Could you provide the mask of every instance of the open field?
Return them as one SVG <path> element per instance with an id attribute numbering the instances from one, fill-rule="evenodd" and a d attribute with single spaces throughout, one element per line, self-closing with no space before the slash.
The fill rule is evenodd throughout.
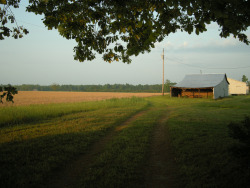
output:
<path id="1" fill-rule="evenodd" d="M 137 97 L 145 97 L 161 95 L 160 93 L 132 93 L 100 92 L 57 92 L 47 91 L 49 92 L 43 91 L 19 91 L 17 95 L 14 96 L 14 104 L 5 102 L 3 99 L 4 103 L 4 104 L 0 105 L 0 107 L 3 106 L 18 106 L 22 105 L 39 104 L 61 103 L 83 102 L 84 101 L 96 101 L 108 99 L 113 98 L 126 98 L 134 96 Z"/>
<path id="2" fill-rule="evenodd" d="M 221 100 L 203 99 L 173 98 L 165 95 L 145 98 L 135 98 L 113 99 L 98 101 L 71 103 L 5 107 L 0 109 L 0 187 L 191 187 L 249 187 L 250 167 L 249 152 L 235 153 L 235 148 L 241 148 L 241 144 L 228 135 L 228 125 L 231 121 L 236 122 L 242 121 L 246 115 L 250 115 L 250 96 L 229 97 Z"/>

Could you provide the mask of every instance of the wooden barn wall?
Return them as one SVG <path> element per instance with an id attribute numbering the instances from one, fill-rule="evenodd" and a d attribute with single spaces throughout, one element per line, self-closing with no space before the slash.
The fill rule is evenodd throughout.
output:
<path id="1" fill-rule="evenodd" d="M 183 89 L 181 95 L 182 97 L 197 98 L 212 98 L 213 96 L 213 91 L 212 89 L 200 90 L 200 91 L 197 89 Z"/>

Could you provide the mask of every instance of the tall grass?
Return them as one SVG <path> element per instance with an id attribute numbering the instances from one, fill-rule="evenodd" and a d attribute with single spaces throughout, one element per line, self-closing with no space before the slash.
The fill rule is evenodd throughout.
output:
<path id="1" fill-rule="evenodd" d="M 131 99 L 115 99 L 97 102 L 74 104 L 46 105 L 32 106 L 24 108 L 17 107 L 6 110 L 5 115 L 9 113 L 21 114 L 16 121 L 13 116 L 10 122 L 31 122 L 28 124 L 14 124 L 11 126 L 0 127 L 0 131 L 0 187 L 38 187 L 43 185 L 45 179 L 57 169 L 64 164 L 82 154 L 87 152 L 91 144 L 99 139 L 115 126 L 119 124 L 138 111 L 147 107 L 148 103 L 142 99 L 133 98 Z M 43 109 L 54 114 L 52 115 L 48 114 L 41 117 L 38 115 L 43 115 Z M 26 109 L 28 114 L 21 112 L 21 109 Z M 29 115 L 34 117 L 27 120 Z M 36 120 L 41 120 L 37 123 L 33 122 Z M 46 120 L 42 118 L 51 118 Z M 50 107 L 55 107 L 54 110 Z M 61 115 L 61 117 L 56 116 Z"/>
<path id="2" fill-rule="evenodd" d="M 101 187 L 121 187 L 144 187 L 144 171 L 143 173 L 144 166 L 147 162 L 147 158 L 146 158 L 151 139 L 152 131 L 156 125 L 163 114 L 166 113 L 166 106 L 163 107 L 158 105 L 150 108 L 144 115 L 130 123 L 126 128 L 122 129 L 119 133 L 107 147 L 105 151 L 103 152 L 89 169 L 87 172 L 82 175 L 82 181 L 80 187 L 90 187 L 94 188 Z"/>
<path id="3" fill-rule="evenodd" d="M 241 145 L 238 141 L 230 137 L 228 133 L 228 125 L 231 121 L 236 122 L 243 120 L 245 116 L 250 114 L 250 96 L 231 97 L 220 100 L 204 99 L 186 99 L 166 97 L 155 97 L 144 99 L 140 98 L 124 99 L 113 99 L 105 101 L 70 104 L 36 105 L 30 106 L 22 114 L 22 107 L 0 109 L 6 117 L 9 116 L 9 120 L 0 119 L 0 164 L 1 168 L 0 175 L 0 187 L 34 187 L 38 185 L 46 185 L 45 179 L 62 165 L 73 160 L 78 156 L 87 152 L 91 145 L 123 122 L 138 111 L 148 108 L 147 112 L 118 132 L 107 146 L 104 152 L 100 154 L 95 162 L 91 164 L 87 174 L 82 175 L 81 187 L 143 187 L 143 174 L 140 170 L 147 161 L 147 152 L 150 145 L 152 130 L 162 115 L 168 116 L 166 126 L 171 139 L 171 143 L 181 177 L 179 181 L 182 187 L 249 187 L 249 179 L 250 173 L 249 166 L 250 162 L 234 155 L 231 148 Z M 12 114 L 20 114 L 15 116 Z"/>
<path id="4" fill-rule="evenodd" d="M 28 123 L 42 120 L 60 116 L 73 113 L 82 112 L 92 111 L 101 108 L 110 108 L 119 107 L 123 106 L 136 104 L 145 102 L 143 98 L 131 97 L 133 98 L 115 99 L 110 99 L 102 101 L 94 102 L 71 103 L 52 104 L 38 105 L 22 106 L 0 107 L 0 127 L 5 127 L 10 125 L 17 124 Z"/>
<path id="5" fill-rule="evenodd" d="M 231 121 L 236 122 L 243 119 L 246 114 L 250 114 L 250 96 L 241 96 L 239 97 L 232 97 L 219 100 L 201 100 L 189 99 L 186 101 L 182 100 L 170 105 L 171 110 L 168 122 L 168 126 L 170 133 L 173 146 L 175 150 L 177 163 L 179 164 L 180 172 L 182 175 L 182 183 L 184 187 L 249 187 L 249 181 L 250 171 L 247 165 L 242 163 L 241 159 L 234 156 L 231 151 L 232 147 L 239 144 L 238 142 L 230 137 L 228 133 L 228 125 Z M 181 101 L 180 105 L 176 104 Z"/>

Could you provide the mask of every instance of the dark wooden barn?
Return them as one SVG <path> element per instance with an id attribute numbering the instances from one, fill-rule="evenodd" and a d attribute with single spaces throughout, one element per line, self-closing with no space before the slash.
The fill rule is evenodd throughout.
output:
<path id="1" fill-rule="evenodd" d="M 216 99 L 222 97 L 228 96 L 228 88 L 229 82 L 228 82 L 226 74 L 194 74 L 192 75 L 186 75 L 184 79 L 179 83 L 177 85 L 173 86 L 170 87 L 170 93 L 172 97 L 179 97 L 198 98 L 212 98 Z"/>

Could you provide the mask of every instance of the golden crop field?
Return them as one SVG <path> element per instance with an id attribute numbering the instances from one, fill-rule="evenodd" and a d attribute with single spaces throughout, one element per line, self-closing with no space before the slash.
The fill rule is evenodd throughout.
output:
<path id="1" fill-rule="evenodd" d="M 159 93 L 132 93 L 100 92 L 62 92 L 42 91 L 19 91 L 17 95 L 14 96 L 14 103 L 3 101 L 3 104 L 0 104 L 0 108 L 2 106 L 19 106 L 24 105 L 39 104 L 60 103 L 69 103 L 87 101 L 95 101 L 108 99 L 115 98 L 128 98 L 133 96 L 140 97 L 146 97 L 158 95 L 162 95 Z"/>

